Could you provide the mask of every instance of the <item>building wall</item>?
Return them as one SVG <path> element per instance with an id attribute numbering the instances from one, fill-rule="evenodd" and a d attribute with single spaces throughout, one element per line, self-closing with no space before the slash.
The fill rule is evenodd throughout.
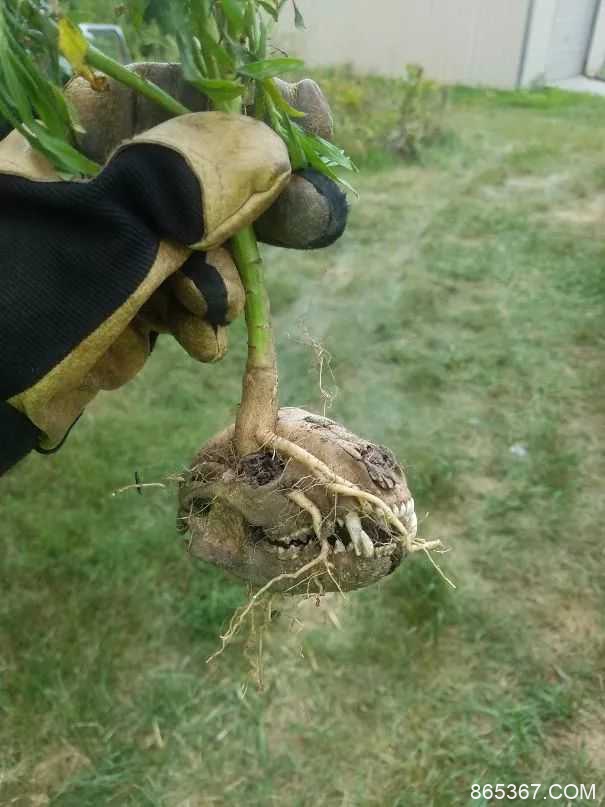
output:
<path id="1" fill-rule="evenodd" d="M 605 2 L 601 0 L 599 8 L 597 12 L 595 23 L 594 32 L 589 51 L 585 73 L 590 77 L 598 77 L 605 80 Z"/>
<path id="2" fill-rule="evenodd" d="M 599 0 L 574 0 L 573 4 L 569 4 L 566 0 L 558 0 L 554 22 L 549 57 L 546 67 L 546 75 L 547 81 L 555 81 L 568 78 L 582 74 L 585 67 Z"/>
<path id="3" fill-rule="evenodd" d="M 527 87 L 538 86 L 560 78 L 570 78 L 581 73 L 585 62 L 584 72 L 590 76 L 597 75 L 605 62 L 605 0 L 531 0 L 531 11 L 524 62 L 521 75 L 521 86 Z M 575 51 L 576 59 L 567 63 L 567 69 L 560 73 L 552 69 L 564 65 L 568 50 Z"/>
<path id="4" fill-rule="evenodd" d="M 388 75 L 401 75 L 408 63 L 422 63 L 430 76 L 443 82 L 509 88 L 517 86 L 519 80 L 531 0 L 372 0 L 297 0 L 307 26 L 307 32 L 294 31 L 291 14 L 285 12 L 275 40 L 293 55 L 300 55 L 310 64 L 323 66 L 349 63 L 362 72 L 376 72 Z"/>
<path id="5" fill-rule="evenodd" d="M 533 0 L 525 60 L 522 70 L 521 81 L 522 86 L 529 87 L 543 84 L 546 79 L 546 65 L 548 60 L 551 41 L 558 0 Z"/>

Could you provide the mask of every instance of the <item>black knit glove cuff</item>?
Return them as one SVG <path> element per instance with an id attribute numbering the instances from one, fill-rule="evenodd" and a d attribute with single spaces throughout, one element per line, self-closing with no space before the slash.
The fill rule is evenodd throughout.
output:
<path id="1" fill-rule="evenodd" d="M 39 431 L 28 418 L 8 403 L 0 401 L 0 476 L 36 447 L 40 435 Z"/>

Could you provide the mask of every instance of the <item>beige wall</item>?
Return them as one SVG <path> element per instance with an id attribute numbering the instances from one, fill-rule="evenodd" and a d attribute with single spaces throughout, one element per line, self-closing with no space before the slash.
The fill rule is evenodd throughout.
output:
<path id="1" fill-rule="evenodd" d="M 586 75 L 593 77 L 598 76 L 604 79 L 603 70 L 605 63 L 605 3 L 601 0 L 600 7 L 597 13 L 593 37 L 587 60 Z"/>
<path id="2" fill-rule="evenodd" d="M 540 85 L 544 83 L 546 74 L 546 66 L 551 40 L 553 27 L 557 6 L 557 0 L 534 0 L 525 59 L 521 81 L 522 85 L 530 87 L 534 85 Z"/>
<path id="3" fill-rule="evenodd" d="M 517 86 L 527 24 L 530 0 L 297 0 L 307 26 L 307 32 L 294 31 L 291 14 L 286 11 L 275 40 L 293 55 L 301 55 L 309 64 L 326 65 L 351 63 L 360 71 L 394 75 L 401 74 L 409 62 L 422 64 L 430 76 L 447 83 L 460 83 L 507 88 Z"/>

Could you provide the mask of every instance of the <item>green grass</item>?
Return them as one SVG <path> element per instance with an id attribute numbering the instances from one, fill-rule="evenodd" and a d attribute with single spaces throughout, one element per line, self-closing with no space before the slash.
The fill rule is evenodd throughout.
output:
<path id="1" fill-rule="evenodd" d="M 174 490 L 110 496 L 137 471 L 149 482 L 179 469 L 208 436 L 232 419 L 239 392 L 244 346 L 242 324 L 233 327 L 233 350 L 219 367 L 198 367 L 165 338 L 142 376 L 127 389 L 96 401 L 57 457 L 29 459 L 0 482 L 3 508 L 0 617 L 0 805 L 55 807 L 251 805 L 418 807 L 482 804 L 469 798 L 472 783 L 596 783 L 598 804 L 605 800 L 605 627 L 603 406 L 605 257 L 602 223 L 605 206 L 605 106 L 602 101 L 559 93 L 509 94 L 457 90 L 447 120 L 453 136 L 425 154 L 421 167 L 386 161 L 360 175 L 348 235 L 332 249 L 309 255 L 266 250 L 279 337 L 283 403 L 322 407 L 312 337 L 330 351 L 336 398 L 330 413 L 358 432 L 392 446 L 405 463 L 426 538 L 441 537 L 452 549 L 440 562 L 459 587 L 451 591 L 424 558 L 414 558 L 378 587 L 303 609 L 288 607 L 264 637 L 264 691 L 257 692 L 249 670 L 254 647 L 240 642 L 209 668 L 205 662 L 234 606 L 243 601 L 246 591 L 214 570 L 188 564 L 175 531 Z"/>

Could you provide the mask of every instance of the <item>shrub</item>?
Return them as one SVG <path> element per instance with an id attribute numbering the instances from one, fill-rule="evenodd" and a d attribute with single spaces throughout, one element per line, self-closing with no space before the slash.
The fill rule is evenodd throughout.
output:
<path id="1" fill-rule="evenodd" d="M 389 147 L 406 159 L 419 160 L 423 149 L 440 141 L 445 133 L 444 119 L 448 103 L 448 90 L 436 82 L 425 77 L 423 68 L 418 65 L 407 65 L 407 77 L 401 84 L 402 101 L 400 107 L 400 119 L 398 127 L 393 131 L 388 140 Z"/>
<path id="2" fill-rule="evenodd" d="M 441 141 L 446 134 L 445 117 L 448 104 L 448 91 L 436 82 L 427 78 L 422 67 L 409 64 L 404 78 L 389 78 L 377 76 L 363 76 L 356 74 L 350 66 L 315 71 L 315 77 L 321 84 L 332 106 L 339 144 L 360 164 L 374 164 L 383 162 L 390 157 L 418 160 L 423 150 Z"/>

